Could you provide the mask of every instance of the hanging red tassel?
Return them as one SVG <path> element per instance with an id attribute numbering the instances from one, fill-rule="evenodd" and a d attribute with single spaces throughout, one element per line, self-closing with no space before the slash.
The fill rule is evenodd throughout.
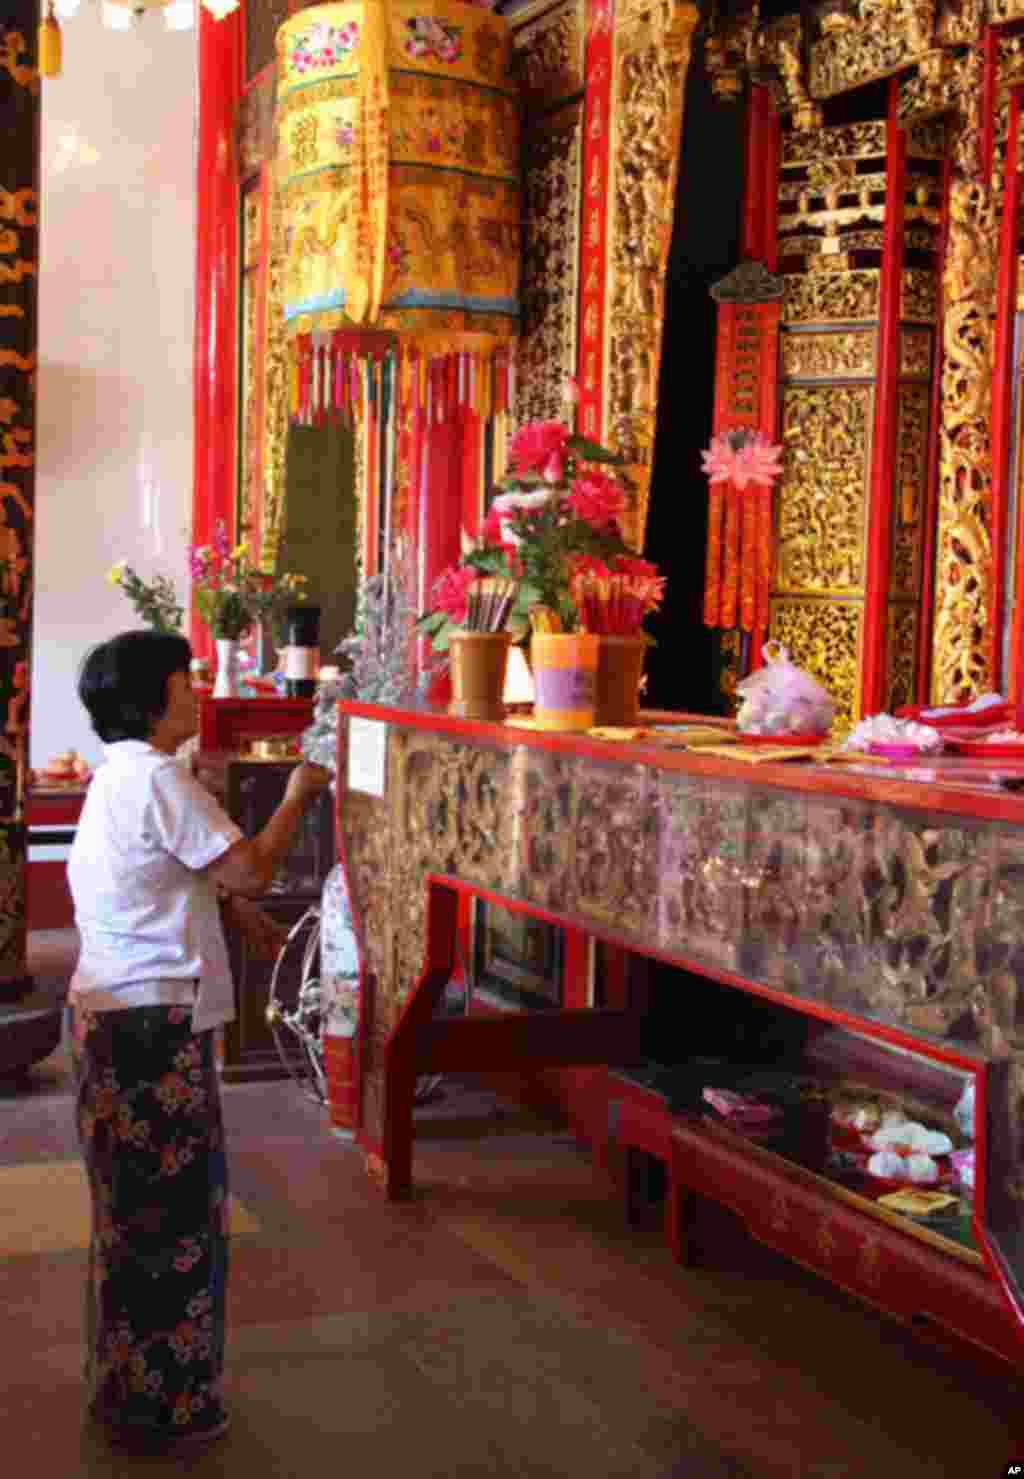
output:
<path id="1" fill-rule="evenodd" d="M 723 548 L 723 574 L 720 621 L 722 626 L 728 628 L 736 625 L 740 553 L 740 502 L 741 494 L 734 483 L 728 483 L 725 495 L 725 524 Z"/>
<path id="2" fill-rule="evenodd" d="M 706 555 L 705 594 L 703 621 L 708 626 L 719 626 L 722 578 L 722 551 L 724 508 L 724 490 L 721 481 L 709 484 L 709 501 Z"/>

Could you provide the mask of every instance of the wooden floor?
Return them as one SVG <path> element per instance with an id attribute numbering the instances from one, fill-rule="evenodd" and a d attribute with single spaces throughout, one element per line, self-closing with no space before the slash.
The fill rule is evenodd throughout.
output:
<path id="1" fill-rule="evenodd" d="M 227 1387 L 234 1423 L 224 1443 L 188 1459 L 189 1472 L 242 1479 L 334 1475 L 610 1479 L 901 1476 L 997 1479 L 1012 1458 L 1024 1463 L 1020 1392 L 1007 1377 L 926 1347 L 888 1321 L 745 1240 L 710 1212 L 702 1230 L 702 1265 L 686 1271 L 673 1265 L 656 1227 L 627 1230 L 616 1191 L 564 1131 L 545 1129 L 483 1090 L 446 1081 L 438 1098 L 420 1113 L 413 1202 L 387 1206 L 367 1181 L 357 1152 L 333 1135 L 320 1109 L 288 1083 L 231 1085 L 224 1090 L 234 1215 Z M 57 1054 L 34 1070 L 28 1082 L 0 1090 L 0 1299 L 5 1317 L 0 1353 L 0 1407 L 7 1470 L 46 1479 L 127 1474 L 163 1461 L 111 1456 L 79 1431 L 80 1309 L 89 1206 L 75 1154 L 68 1080 Z"/>

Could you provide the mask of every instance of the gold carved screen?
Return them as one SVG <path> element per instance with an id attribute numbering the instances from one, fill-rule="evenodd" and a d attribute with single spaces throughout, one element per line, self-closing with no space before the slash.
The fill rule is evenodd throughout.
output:
<path id="1" fill-rule="evenodd" d="M 886 124 L 882 120 L 784 134 L 778 194 L 779 267 L 785 278 L 780 367 L 784 470 L 778 498 L 775 567 L 771 601 L 770 634 L 788 647 L 795 660 L 825 682 L 837 700 L 840 727 L 849 728 L 861 715 L 865 605 L 875 599 L 886 609 L 886 708 L 913 701 L 917 670 L 922 535 L 934 351 L 941 140 L 936 129 L 917 128 L 908 140 L 896 404 L 896 457 L 891 470 L 890 582 L 888 592 L 871 591 L 868 555 L 872 519 L 880 516 L 872 506 L 879 361 L 880 306 L 886 211 L 893 208 L 886 158 Z"/>

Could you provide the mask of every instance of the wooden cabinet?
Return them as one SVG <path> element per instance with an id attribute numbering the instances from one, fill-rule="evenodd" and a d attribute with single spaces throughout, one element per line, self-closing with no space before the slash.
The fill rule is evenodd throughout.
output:
<path id="1" fill-rule="evenodd" d="M 235 985 L 236 1019 L 225 1028 L 224 1079 L 231 1080 L 286 1076 L 265 1017 L 274 962 L 253 958 L 239 932 L 228 927 L 227 938 Z M 289 855 L 275 877 L 270 893 L 255 902 L 285 928 L 293 926 L 311 906 L 319 904 L 323 882 L 334 861 L 333 797 L 328 790 L 307 810 Z M 198 777 L 211 789 L 248 837 L 262 829 L 281 799 L 295 760 L 255 761 L 225 751 L 199 752 L 195 766 Z M 296 949 L 286 956 L 282 981 L 286 993 L 298 984 L 302 953 Z"/>

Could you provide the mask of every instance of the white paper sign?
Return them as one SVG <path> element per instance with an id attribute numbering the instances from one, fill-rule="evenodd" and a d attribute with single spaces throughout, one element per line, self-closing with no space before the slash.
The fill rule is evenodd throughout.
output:
<path id="1" fill-rule="evenodd" d="M 352 716 L 348 719 L 348 789 L 383 798 L 385 793 L 387 735 L 388 727 L 385 722 Z"/>

